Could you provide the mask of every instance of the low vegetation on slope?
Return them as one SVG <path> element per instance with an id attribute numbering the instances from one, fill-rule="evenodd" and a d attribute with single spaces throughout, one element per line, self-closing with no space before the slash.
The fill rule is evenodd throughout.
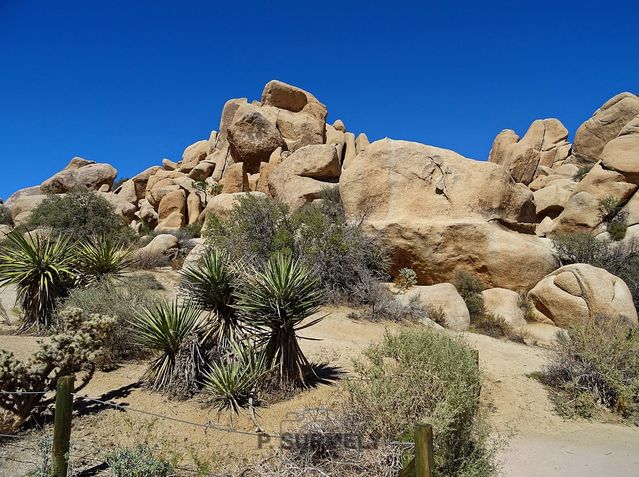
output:
<path id="1" fill-rule="evenodd" d="M 541 377 L 542 381 L 553 389 L 553 398 L 559 412 L 564 415 L 571 416 L 593 417 L 600 409 L 607 409 L 622 416 L 639 422 L 639 332 L 623 318 L 594 318 L 571 326 L 567 332 L 558 335 L 550 363 Z"/>

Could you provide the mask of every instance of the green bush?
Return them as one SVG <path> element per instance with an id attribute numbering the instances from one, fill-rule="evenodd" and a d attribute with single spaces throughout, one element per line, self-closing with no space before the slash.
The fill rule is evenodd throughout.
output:
<path id="1" fill-rule="evenodd" d="M 129 323 L 142 310 L 152 306 L 159 298 L 157 291 L 163 288 L 152 276 L 143 276 L 130 277 L 119 282 L 103 281 L 85 288 L 77 288 L 70 291 L 68 298 L 63 302 L 62 309 L 71 308 L 79 308 L 90 314 L 111 315 L 116 321 L 116 325 L 111 334 L 105 338 L 103 351 L 97 364 L 102 369 L 112 369 L 121 361 L 142 358 L 148 354 L 147 350 L 139 345 L 133 337 Z"/>
<path id="2" fill-rule="evenodd" d="M 334 191 L 321 193 L 320 205 L 309 205 L 291 214 L 287 206 L 271 199 L 263 199 L 248 195 L 239 199 L 238 204 L 224 220 L 211 215 L 207 220 L 207 227 L 203 234 L 208 243 L 227 252 L 233 258 L 258 267 L 280 252 L 289 253 L 314 271 L 319 278 L 321 287 L 326 291 L 325 299 L 335 301 L 354 296 L 357 288 L 371 277 L 383 277 L 387 264 L 386 256 L 377 242 L 364 234 L 359 226 L 347 222 L 341 204 Z"/>
<path id="3" fill-rule="evenodd" d="M 606 226 L 606 228 L 612 239 L 616 241 L 622 240 L 625 236 L 628 225 L 627 224 L 627 213 L 622 211 L 623 203 L 617 198 L 610 196 L 606 196 L 599 200 L 599 205 L 600 215 L 602 220 Z"/>
<path id="4" fill-rule="evenodd" d="M 612 239 L 616 241 L 624 240 L 627 230 L 628 226 L 625 218 L 616 217 L 606 224 L 606 228 Z"/>
<path id="5" fill-rule="evenodd" d="M 416 423 L 423 422 L 431 424 L 434 429 L 435 451 L 435 476 L 487 476 L 495 474 L 494 450 L 488 440 L 486 426 L 479 414 L 479 395 L 481 387 L 481 378 L 475 352 L 459 339 L 427 329 L 419 329 L 386 335 L 381 343 L 372 346 L 364 352 L 365 360 L 356 362 L 356 370 L 360 377 L 349 381 L 347 385 L 349 396 L 347 411 L 373 439 L 392 440 L 413 440 L 413 430 Z"/>
<path id="6" fill-rule="evenodd" d="M 487 288 L 486 287 L 477 275 L 464 271 L 456 272 L 454 283 L 459 293 L 463 298 L 470 313 L 471 321 L 479 319 L 485 313 L 485 309 L 483 297 L 480 293 Z"/>
<path id="7" fill-rule="evenodd" d="M 114 477 L 167 477 L 174 474 L 174 466 L 169 462 L 156 456 L 151 448 L 145 444 L 141 444 L 131 448 L 121 448 L 117 449 L 106 456 L 106 461 L 109 467 L 110 474 Z"/>
<path id="8" fill-rule="evenodd" d="M 639 331 L 623 317 L 617 318 L 592 318 L 571 326 L 566 333 L 558 333 L 551 360 L 542 377 L 543 382 L 553 387 L 557 392 L 554 396 L 558 410 L 564 414 L 588 417 L 592 416 L 598 404 L 626 417 L 632 417 L 636 420 L 639 416 Z"/>
<path id="9" fill-rule="evenodd" d="M 416 273 L 413 269 L 407 268 L 403 268 L 399 270 L 399 276 L 396 278 L 395 283 L 398 289 L 402 292 L 406 291 L 417 284 L 417 277 Z"/>
<path id="10" fill-rule="evenodd" d="M 635 307 L 639 308 L 639 242 L 634 240 L 624 243 L 597 239 L 589 233 L 572 233 L 553 236 L 553 244 L 563 265 L 575 263 L 586 263 L 606 270 L 624 280 L 631 292 Z"/>
<path id="11" fill-rule="evenodd" d="M 0 225 L 13 225 L 13 223 L 10 211 L 6 206 L 0 203 Z"/>
<path id="12" fill-rule="evenodd" d="M 93 191 L 81 190 L 76 190 L 63 195 L 50 195 L 32 210 L 28 223 L 29 228 L 49 227 L 57 232 L 66 234 L 77 240 L 84 240 L 94 236 L 108 236 L 119 242 L 128 243 L 134 240 L 135 234 L 131 228 L 127 226 L 122 217 L 116 214 L 112 205 L 103 197 Z"/>

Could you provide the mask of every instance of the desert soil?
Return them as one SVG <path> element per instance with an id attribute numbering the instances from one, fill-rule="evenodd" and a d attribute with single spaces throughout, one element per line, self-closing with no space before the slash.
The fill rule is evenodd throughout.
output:
<path id="1" fill-rule="evenodd" d="M 547 359 L 543 349 L 465 332 L 463 338 L 480 352 L 480 365 L 485 376 L 482 398 L 490 419 L 501 436 L 508 439 L 509 445 L 500 455 L 505 476 L 634 476 L 639 468 L 639 429 L 629 426 L 581 420 L 566 420 L 556 414 L 542 384 L 526 375 L 542 369 Z M 131 411 L 124 412 L 93 403 L 78 403 L 79 417 L 74 420 L 73 439 L 88 461 L 107 447 L 143 441 L 158 443 L 167 454 L 180 450 L 183 465 L 192 466 L 195 460 L 205 460 L 214 468 L 238 469 L 269 454 L 276 443 L 267 443 L 259 450 L 256 436 L 231 433 L 162 420 Z M 312 361 L 328 364 L 332 368 L 335 381 L 319 385 L 286 401 L 273 403 L 259 409 L 257 421 L 262 431 L 278 434 L 281 422 L 294 418 L 294 412 L 311 408 L 336 407 L 342 397 L 341 378 L 352 371 L 352 362 L 370 343 L 379 341 L 387 330 L 398 329 L 397 324 L 356 321 L 348 318 L 348 309 L 332 308 L 322 311 L 327 317 L 304 334 L 321 340 L 303 342 L 302 346 Z M 200 424 L 212 423 L 217 426 L 248 432 L 255 432 L 255 423 L 246 415 L 233 419 L 229 413 L 220 413 L 200 401 L 175 402 L 141 388 L 138 382 L 145 369 L 144 363 L 130 363 L 108 373 L 99 372 L 83 393 L 93 398 L 117 403 L 124 406 Z M 0 335 L 0 347 L 24 357 L 36 346 L 37 338 Z M 25 465 L 0 459 L 0 475 L 22 475 Z M 0 455 L 28 456 L 28 451 L 0 444 Z M 5 295 L 2 300 L 8 310 L 12 307 Z"/>

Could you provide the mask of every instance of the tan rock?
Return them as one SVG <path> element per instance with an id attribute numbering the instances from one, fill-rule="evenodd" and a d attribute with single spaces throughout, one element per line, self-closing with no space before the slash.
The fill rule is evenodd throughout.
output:
<path id="1" fill-rule="evenodd" d="M 556 218 L 564 209 L 566 204 L 572 195 L 578 184 L 568 179 L 561 178 L 554 181 L 548 186 L 534 192 L 533 194 L 536 208 L 537 220 L 541 221 L 545 217 Z"/>
<path id="2" fill-rule="evenodd" d="M 334 129 L 335 129 L 344 133 L 346 132 L 346 128 L 342 120 L 338 119 L 337 119 L 332 125 Z"/>
<path id="3" fill-rule="evenodd" d="M 520 297 L 517 292 L 503 288 L 492 288 L 483 291 L 482 295 L 487 313 L 503 318 L 513 329 L 520 329 L 526 325 L 525 315 L 523 311 L 519 306 Z"/>
<path id="4" fill-rule="evenodd" d="M 255 189 L 257 192 L 261 192 L 267 195 L 270 195 L 269 187 L 268 185 L 270 176 L 274 169 L 275 169 L 276 165 L 269 163 L 262 163 L 260 169 L 259 177 Z"/>
<path id="5" fill-rule="evenodd" d="M 146 199 L 142 199 L 139 203 L 139 209 L 135 215 L 140 219 L 142 223 L 146 224 L 150 228 L 156 228 L 158 221 L 158 214 L 156 210 Z"/>
<path id="6" fill-rule="evenodd" d="M 267 196 L 260 192 L 253 192 L 243 193 L 223 193 L 211 198 L 208 202 L 207 206 L 200 216 L 199 220 L 205 222 L 205 228 L 206 226 L 206 218 L 210 216 L 215 216 L 219 218 L 225 218 L 228 214 L 236 205 L 239 199 L 250 195 L 259 199 L 263 199 Z"/>
<path id="7" fill-rule="evenodd" d="M 97 190 L 104 185 L 111 187 L 117 175 L 117 170 L 108 164 L 98 164 L 90 162 L 82 166 L 75 157 L 67 167 L 42 183 L 40 189 L 45 193 L 65 193 L 77 187 L 84 187 L 90 190 Z"/>
<path id="8" fill-rule="evenodd" d="M 296 209 L 318 198 L 322 190 L 338 186 L 334 182 L 340 175 L 340 166 L 336 148 L 331 144 L 306 146 L 296 151 L 269 174 L 268 181 L 270 194 L 274 197 L 287 203 L 292 209 Z"/>
<path id="9" fill-rule="evenodd" d="M 202 212 L 202 201 L 199 194 L 192 191 L 188 196 L 187 200 L 188 222 L 189 226 L 191 224 L 197 223 Z"/>
<path id="10" fill-rule="evenodd" d="M 189 171 L 207 157 L 212 151 L 212 144 L 207 140 L 201 140 L 189 146 L 184 150 L 180 167 L 184 171 L 186 167 L 190 169 L 185 172 Z"/>
<path id="11" fill-rule="evenodd" d="M 316 117 L 322 120 L 325 120 L 327 113 L 326 107 L 321 103 L 310 93 L 294 86 L 282 82 L 277 80 L 273 80 L 266 84 L 262 93 L 262 104 L 271 106 L 296 113 L 303 112 Z"/>
<path id="12" fill-rule="evenodd" d="M 550 274 L 539 282 L 528 294 L 531 299 L 537 311 L 546 317 L 558 326 L 564 328 L 588 318 L 601 317 L 614 317 L 623 316 L 630 320 L 633 324 L 637 325 L 637 313 L 634 307 L 632 296 L 624 281 L 603 269 L 598 268 L 585 264 L 574 264 L 562 267 Z"/>
<path id="13" fill-rule="evenodd" d="M 450 283 L 442 283 L 430 286 L 413 286 L 404 293 L 397 294 L 396 298 L 404 304 L 408 304 L 413 300 L 417 299 L 421 305 L 439 308 L 443 311 L 445 319 L 445 327 L 451 329 L 459 331 L 468 330 L 470 323 L 470 315 L 466 305 L 463 299 L 459 294 L 455 286 Z"/>
<path id="14" fill-rule="evenodd" d="M 246 172 L 253 173 L 259 171 L 260 163 L 269 161 L 270 154 L 279 147 L 287 147 L 278 128 L 265 117 L 262 113 L 255 110 L 250 109 L 238 118 L 236 118 L 228 130 L 228 140 L 230 147 L 230 152 L 235 162 L 244 162 L 246 165 Z"/>
<path id="15" fill-rule="evenodd" d="M 303 112 L 295 113 L 285 110 L 279 110 L 276 122 L 277 128 L 281 133 L 286 145 L 285 149 L 292 151 L 308 145 L 321 144 L 325 143 L 325 120 L 314 115 Z"/>
<path id="16" fill-rule="evenodd" d="M 7 207 L 10 209 L 12 220 L 16 225 L 24 224 L 28 218 L 32 210 L 36 208 L 39 204 L 47 198 L 47 195 L 41 194 L 34 194 L 26 193 L 20 195 L 12 196 L 12 199 L 7 201 Z"/>
<path id="17" fill-rule="evenodd" d="M 178 164 L 166 158 L 162 160 L 162 166 L 165 170 L 170 171 L 176 170 L 178 168 Z"/>
<path id="18" fill-rule="evenodd" d="M 153 238 L 151 242 L 141 249 L 141 253 L 147 254 L 152 256 L 156 255 L 165 254 L 170 250 L 178 247 L 178 240 L 176 236 L 169 234 L 159 234 Z"/>
<path id="19" fill-rule="evenodd" d="M 615 170 L 623 175 L 627 181 L 635 184 L 639 184 L 639 114 L 622 128 L 618 136 L 607 143 L 603 149 L 601 156 L 602 163 L 606 168 Z"/>
<path id="20" fill-rule="evenodd" d="M 365 133 L 360 133 L 357 137 L 356 142 L 355 140 L 356 146 L 356 150 L 357 154 L 361 153 L 362 152 L 367 148 L 370 143 Z"/>
<path id="21" fill-rule="evenodd" d="M 510 172 L 513 178 L 518 182 L 529 184 L 533 179 L 539 166 L 551 167 L 557 162 L 564 161 L 570 153 L 570 145 L 567 140 L 568 132 L 559 120 L 555 119 L 535 120 L 524 136 L 518 142 L 513 142 L 517 136 L 513 131 L 507 130 L 502 131 L 495 140 L 488 160 L 505 166 Z"/>
<path id="22" fill-rule="evenodd" d="M 175 231 L 181 229 L 186 223 L 186 218 L 184 214 L 180 212 L 175 211 L 168 215 L 164 220 L 160 221 L 155 230 L 159 232 L 166 231 Z"/>
<path id="23" fill-rule="evenodd" d="M 600 159 L 600 155 L 607 143 L 617 137 L 624 126 L 639 114 L 639 97 L 631 93 L 626 92 L 615 96 L 609 100 L 596 111 L 593 116 L 579 127 L 575 135 L 573 152 L 577 159 L 582 161 L 595 162 Z"/>
<path id="24" fill-rule="evenodd" d="M 248 178 L 245 167 L 245 163 L 241 162 L 239 163 L 235 163 L 227 167 L 223 177 L 220 182 L 225 193 L 249 192 L 249 187 Z"/>
<path id="25" fill-rule="evenodd" d="M 349 219 L 362 222 L 368 231 L 379 236 L 390 248 L 393 274 L 403 267 L 413 268 L 417 273 L 420 285 L 451 281 L 457 271 L 466 269 L 478 273 L 489 286 L 513 289 L 529 288 L 558 265 L 549 243 L 534 236 L 517 233 L 500 224 L 516 228 L 517 224 L 534 222 L 535 214 L 531 191 L 523 185 L 515 183 L 503 167 L 495 164 L 469 160 L 452 151 L 410 142 L 385 139 L 370 144 L 365 151 L 365 160 L 358 158 L 342 173 L 339 184 L 342 201 Z"/>
<path id="26" fill-rule="evenodd" d="M 183 189 L 177 190 L 167 194 L 160 200 L 158 211 L 159 221 L 162 222 L 173 213 L 179 213 L 184 217 L 186 214 L 186 195 Z"/>
<path id="27" fill-rule="evenodd" d="M 279 147 L 271 153 L 268 163 L 274 166 L 277 165 L 282 162 L 283 158 L 282 157 L 282 149 L 283 148 Z M 262 163 L 260 167 L 262 167 Z"/>
<path id="28" fill-rule="evenodd" d="M 125 218 L 128 222 L 132 221 L 135 217 L 135 213 L 137 210 L 137 205 L 135 205 L 124 198 L 122 196 L 110 193 L 99 192 L 99 195 L 106 199 L 113 207 L 115 213 Z"/>
<path id="29" fill-rule="evenodd" d="M 345 135 L 345 147 L 343 163 L 343 168 L 346 168 L 356 159 L 357 155 L 356 146 L 356 142 L 355 137 L 353 133 L 347 132 Z"/>
<path id="30" fill-rule="evenodd" d="M 189 178 L 195 181 L 203 181 L 207 178 L 212 176 L 216 166 L 216 164 L 207 160 L 204 160 L 194 167 L 189 173 Z"/>
<path id="31" fill-rule="evenodd" d="M 238 98 L 229 100 L 225 103 L 220 120 L 219 132 L 217 135 L 216 145 L 219 149 L 219 146 L 227 142 L 227 132 L 229 127 L 232 123 L 239 108 L 248 104 L 247 98 Z"/>
<path id="32" fill-rule="evenodd" d="M 120 185 L 114 192 L 118 197 L 132 204 L 137 204 L 138 198 L 136 189 L 135 184 L 133 180 L 129 179 Z"/>
<path id="33" fill-rule="evenodd" d="M 162 168 L 155 166 L 147 169 L 139 174 L 135 176 L 131 179 L 135 185 L 136 195 L 138 200 L 144 199 L 146 195 L 146 191 L 149 178 L 157 173 Z"/>

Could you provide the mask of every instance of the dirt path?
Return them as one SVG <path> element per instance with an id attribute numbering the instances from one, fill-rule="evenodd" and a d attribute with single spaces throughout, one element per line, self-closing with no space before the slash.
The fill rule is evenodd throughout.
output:
<path id="1" fill-rule="evenodd" d="M 486 377 L 486 384 L 482 393 L 484 400 L 494 408 L 491 418 L 498 430 L 505 434 L 513 434 L 509 448 L 502 452 L 504 476 L 546 477 L 555 476 L 570 477 L 622 477 L 639 475 L 639 428 L 581 420 L 565 420 L 555 413 L 544 387 L 537 381 L 526 376 L 532 372 L 541 370 L 546 360 L 544 350 L 514 343 L 499 341 L 482 335 L 466 334 L 465 339 L 480 352 L 480 365 Z"/>

